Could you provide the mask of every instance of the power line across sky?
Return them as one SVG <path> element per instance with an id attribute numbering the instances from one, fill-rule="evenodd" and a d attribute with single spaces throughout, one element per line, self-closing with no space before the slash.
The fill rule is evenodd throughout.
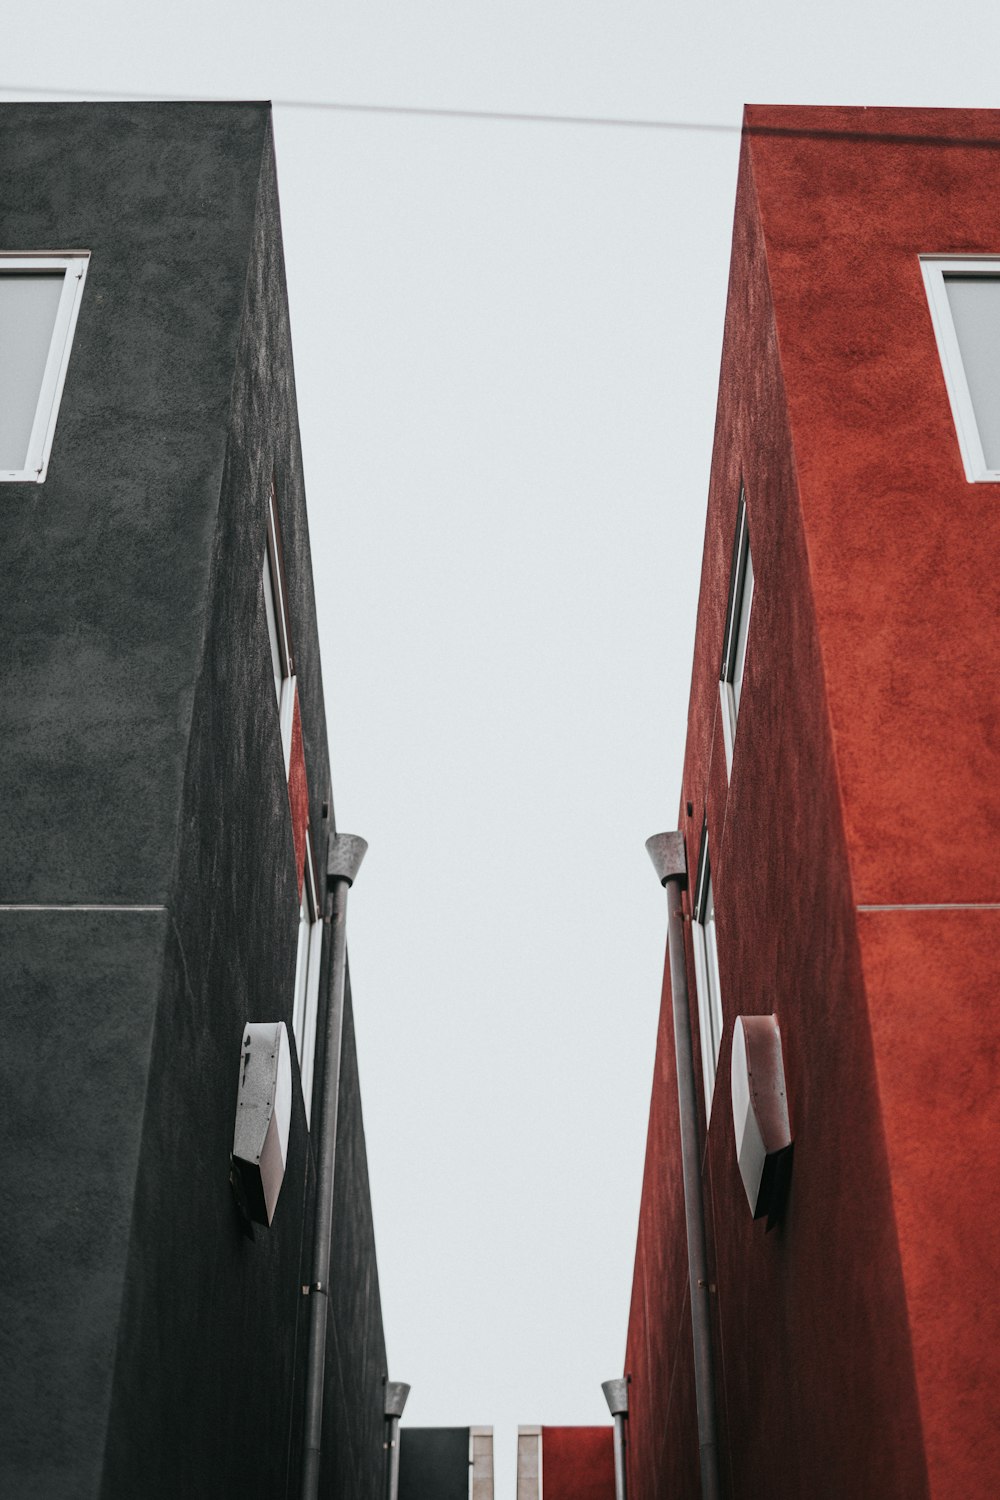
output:
<path id="1" fill-rule="evenodd" d="M 308 111 L 395 115 L 524 123 L 627 128 L 696 133 L 738 134 L 741 128 L 738 124 L 603 116 L 581 116 L 544 113 L 383 104 L 345 101 L 275 98 L 270 101 L 276 108 L 304 110 Z M 0 85 L 0 94 L 34 94 L 71 99 L 83 102 L 94 99 L 181 102 L 224 102 L 206 97 L 80 88 L 56 88 L 13 83 Z"/>

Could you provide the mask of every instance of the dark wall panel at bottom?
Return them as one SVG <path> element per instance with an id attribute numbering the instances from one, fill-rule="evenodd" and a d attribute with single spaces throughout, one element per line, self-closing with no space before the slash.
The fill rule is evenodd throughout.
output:
<path id="1" fill-rule="evenodd" d="M 469 1428 L 401 1428 L 399 1500 L 468 1500 L 469 1486 Z"/>
<path id="2" fill-rule="evenodd" d="M 125 1271 L 147 1077 L 168 916 L 163 909 L 119 911 L 13 911 L 0 912 L 0 992 L 3 1002 L 3 1044 L 0 1048 L 0 1087 L 4 1103 L 5 1210 L 0 1223 L 0 1317 L 6 1356 L 0 1362 L 0 1493 L 24 1500 L 87 1500 L 98 1493 L 111 1396 L 116 1334 Z"/>

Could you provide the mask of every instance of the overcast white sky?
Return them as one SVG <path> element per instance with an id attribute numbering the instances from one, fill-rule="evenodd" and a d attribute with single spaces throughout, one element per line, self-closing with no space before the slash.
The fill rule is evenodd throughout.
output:
<path id="1" fill-rule="evenodd" d="M 676 820 L 734 196 L 738 134 L 366 115 L 276 107 L 277 154 L 338 823 L 372 846 L 351 901 L 349 938 L 390 1376 L 412 1383 L 407 1423 L 497 1427 L 497 1500 L 514 1500 L 515 1424 L 607 1422 L 600 1382 L 622 1370 L 664 944 L 663 904 L 642 841 Z M 145 10 L 119 0 L 7 9 L 0 77 L 8 100 L 50 90 L 349 102 L 739 124 L 743 101 L 993 106 L 1000 13 L 991 3 L 953 3 L 948 14 L 910 0 L 859 0 L 820 8 L 784 0 L 692 7 L 632 0 L 335 0 L 324 3 L 179 3 Z"/>

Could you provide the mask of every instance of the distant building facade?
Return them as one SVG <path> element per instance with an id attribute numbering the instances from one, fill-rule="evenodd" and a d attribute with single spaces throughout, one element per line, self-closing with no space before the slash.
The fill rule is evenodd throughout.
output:
<path id="1" fill-rule="evenodd" d="M 988 1500 L 1000 1475 L 1000 1207 L 994 1157 L 1000 1126 L 1000 693 L 997 688 L 1000 579 L 1000 112 L 759 107 L 746 112 L 680 813 L 688 873 L 681 911 L 697 1105 L 720 1492 L 733 1500 L 811 1496 L 842 1500 Z M 669 964 L 657 1048 L 626 1360 L 631 1379 L 628 1459 L 630 1500 L 699 1495 L 699 1396 L 695 1380 Z M 795 1158 L 787 1199 L 774 1229 L 753 1220 L 738 1158 L 731 1075 L 737 1018 L 775 1016 Z"/>
<path id="2" fill-rule="evenodd" d="M 398 1500 L 494 1500 L 493 1429 L 488 1426 L 441 1428 L 402 1427 L 399 1434 L 400 1450 Z"/>
<path id="3" fill-rule="evenodd" d="M 613 1448 L 613 1429 L 609 1426 L 583 1427 L 521 1426 L 518 1430 L 517 1500 L 582 1500 L 615 1500 L 615 1482 Z"/>
<path id="4" fill-rule="evenodd" d="M 311 1259 L 326 1015 L 331 990 L 327 856 L 334 820 L 269 108 L 259 105 L 120 105 L 0 107 L 0 473 L 5 673 L 0 722 L 6 814 L 0 822 L 0 969 L 4 1002 L 5 1194 L 0 1311 L 6 1353 L 0 1369 L 0 1491 L 18 1497 L 294 1496 L 300 1493 Z M 342 1017 L 332 1262 L 327 1307 L 321 1494 L 379 1498 L 385 1487 L 383 1396 L 386 1364 L 349 988 Z M 252 1022 L 284 1023 L 291 1057 L 284 1177 L 270 1229 L 247 1223 L 229 1183 L 244 1030 Z"/>

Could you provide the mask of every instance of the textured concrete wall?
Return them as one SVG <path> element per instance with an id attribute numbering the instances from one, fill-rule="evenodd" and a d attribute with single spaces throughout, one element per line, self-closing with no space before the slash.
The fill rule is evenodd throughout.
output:
<path id="1" fill-rule="evenodd" d="M 0 593 L 4 601 L 4 691 L 0 698 L 0 757 L 6 809 L 0 825 L 0 936 L 12 986 L 5 990 L 9 1165 L 4 1222 L 4 1292 L 18 1312 L 4 1320 L 9 1342 L 2 1388 L 0 1490 L 17 1495 L 94 1495 L 100 1477 L 155 1012 L 163 967 L 184 771 L 260 162 L 268 117 L 261 107 L 15 106 L 0 107 L 0 239 L 8 249 L 88 248 L 91 259 L 46 482 L 2 486 L 5 541 L 0 553 Z"/>
<path id="2" fill-rule="evenodd" d="M 207 585 L 226 448 L 232 383 L 267 114 L 261 106 L 0 105 L 0 228 L 4 248 L 90 249 L 90 262 L 46 483 L 2 485 L 5 538 L 0 564 L 5 633 L 5 690 L 0 700 L 0 740 L 7 815 L 0 821 L 0 874 L 7 899 L 44 902 L 165 902 L 170 886 Z"/>
<path id="3" fill-rule="evenodd" d="M 1000 1043 L 996 998 L 1000 889 L 996 852 L 1000 828 L 1000 703 L 990 675 L 1000 641 L 1000 516 L 996 486 L 965 479 L 919 266 L 919 253 L 1000 253 L 1000 114 L 984 111 L 815 110 L 774 114 L 766 109 L 748 112 L 755 134 L 751 150 L 769 266 L 839 780 L 858 929 L 931 1493 L 947 1497 L 991 1495 L 1000 1466 L 1000 1310 L 993 1291 L 1000 1273 L 1000 1202 L 988 1155 L 1000 1129 L 996 1066 Z M 799 134 L 770 134 L 775 122 Z"/>
<path id="4" fill-rule="evenodd" d="M 1000 992 L 1000 935 L 997 910 L 862 912 L 859 923 L 865 980 L 872 1002 L 872 1026 L 931 1490 L 934 1497 L 989 1497 L 995 1492 L 1000 1466 L 1000 1350 L 995 1287 L 1000 1283 L 1000 1261 L 994 1161 L 1000 1132 L 998 1073 L 997 997 Z"/>
<path id="5" fill-rule="evenodd" d="M 281 288 L 273 211 L 262 196 L 258 203 L 232 390 L 232 412 L 213 537 L 206 550 L 211 566 L 182 804 L 181 841 L 170 899 L 173 936 L 158 1015 L 123 1308 L 103 1493 L 109 1497 L 130 1492 L 210 1494 L 230 1488 L 260 1496 L 283 1493 L 292 1454 L 289 1445 L 295 1372 L 309 1149 L 301 1101 L 296 1092 L 285 1181 L 272 1228 L 245 1239 L 226 1180 L 242 1029 L 247 1020 L 290 1019 L 297 927 L 297 879 L 261 585 L 272 450 L 289 447 L 288 351 L 278 310 Z M 291 561 L 292 621 L 300 636 L 306 627 Z"/>
<path id="6" fill-rule="evenodd" d="M 373 1223 L 350 992 L 348 987 L 341 1072 L 334 1206 L 334 1229 L 331 1281 L 321 1493 L 350 1500 L 380 1500 L 384 1492 L 384 1384 L 388 1368 L 382 1320 Z"/>
<path id="7" fill-rule="evenodd" d="M 0 1493 L 32 1500 L 96 1496 L 99 1487 L 152 1033 L 169 915 L 164 909 L 152 912 L 0 911 L 0 993 L 3 997 L 3 1044 L 0 1048 L 0 1081 L 4 1102 L 4 1212 L 0 1220 L 0 1320 L 6 1357 L 0 1361 Z"/>
<path id="8" fill-rule="evenodd" d="M 314 1159 L 296 1079 L 286 1175 L 273 1226 L 246 1238 L 227 1182 L 244 1022 L 291 1018 L 298 916 L 298 861 L 278 726 L 261 580 L 268 495 L 274 478 L 283 536 L 299 682 L 297 805 L 307 811 L 321 868 L 332 821 L 324 711 L 269 119 L 266 106 L 16 107 L 0 112 L 0 168 L 6 244 L 91 247 L 92 261 L 46 485 L 6 487 L 12 544 L 0 564 L 15 608 L 14 699 L 5 695 L 0 742 L 15 812 L 0 830 L 0 874 L 7 903 L 128 903 L 129 913 L 1 914 L 20 1021 L 5 1062 L 17 1082 L 17 1178 L 7 1227 L 17 1271 L 4 1290 L 18 1306 L 16 1378 L 2 1381 L 5 1490 L 25 1496 L 295 1494 L 299 1472 Z M 331 1494 L 374 1498 L 383 1483 L 381 1397 L 386 1370 L 353 1029 L 345 1016 L 324 1457 Z M 37 1190 L 61 1163 L 70 1173 L 44 1201 Z M 57 1424 L 40 1388 L 66 1394 Z M 72 1085 L 64 1108 L 55 1106 L 60 1083 Z M 328 977 L 324 957 L 320 1025 Z"/>
<path id="9" fill-rule="evenodd" d="M 697 1446 L 687 1439 L 694 1421 L 693 1369 L 681 1163 L 677 1142 L 677 1089 L 668 973 L 665 969 L 658 1028 L 632 1294 L 624 1366 L 630 1375 L 627 1468 L 630 1494 L 640 1497 L 696 1494 L 698 1482 Z"/>
<path id="10" fill-rule="evenodd" d="M 272 155 L 268 138 L 261 163 L 258 206 L 233 391 L 233 409 L 214 545 L 210 597 L 184 793 L 183 836 L 173 894 L 178 963 L 166 979 L 159 1017 L 130 1260 L 129 1299 L 123 1316 L 105 1494 L 127 1493 L 156 1451 L 156 1488 L 144 1479 L 146 1494 L 295 1494 L 300 1471 L 303 1380 L 308 1308 L 299 1288 L 312 1280 L 311 1241 L 315 1161 L 300 1092 L 296 1087 L 285 1182 L 273 1225 L 250 1242 L 242 1235 L 226 1181 L 242 1027 L 249 1020 L 291 1020 L 298 917 L 298 861 L 273 688 L 261 577 L 268 498 L 273 475 L 283 538 L 311 826 L 321 867 L 332 822 L 323 700 Z M 324 1432 L 324 1493 L 363 1497 L 378 1494 L 382 1470 L 382 1382 L 386 1371 L 353 1029 L 349 1012 L 344 1027 Z M 163 1227 L 164 1177 L 185 1206 L 175 1225 Z M 328 981 L 326 961 L 321 982 L 320 1026 Z"/>
<path id="11" fill-rule="evenodd" d="M 542 1493 L 546 1500 L 615 1500 L 615 1487 L 612 1427 L 547 1427 L 542 1428 Z"/>
<path id="12" fill-rule="evenodd" d="M 693 688 L 701 708 L 686 760 L 684 798 L 707 809 L 726 1025 L 705 1159 L 705 1193 L 717 1296 L 716 1334 L 724 1463 L 736 1497 L 760 1493 L 916 1497 L 926 1484 L 906 1315 L 866 1000 L 861 976 L 836 764 L 795 453 L 790 438 L 779 340 L 770 298 L 768 246 L 760 234 L 754 181 L 742 177 L 744 213 L 736 227 Z M 733 1016 L 774 1011 L 781 1027 L 796 1156 L 786 1223 L 770 1235 L 751 1221 L 737 1170 L 729 1084 Z M 731 781 L 727 783 L 717 684 L 740 474 L 745 485 L 756 586 Z"/>
<path id="13" fill-rule="evenodd" d="M 998 1466 L 996 1280 L 1000 1259 L 987 1144 L 997 1131 L 995 968 L 998 700 L 982 690 L 981 663 L 996 655 L 998 526 L 994 487 L 965 483 L 919 271 L 919 251 L 1000 251 L 998 117 L 928 112 L 750 110 L 741 168 L 681 809 L 692 870 L 705 815 L 711 843 L 725 1029 L 704 1163 L 723 1481 L 729 1495 L 989 1496 Z M 669 1010 L 661 1019 L 627 1358 L 632 1377 L 632 1494 L 696 1493 L 697 1454 Z M 775 1011 L 781 1024 L 796 1161 L 787 1218 L 772 1234 L 751 1222 L 737 1170 L 729 1095 L 730 1045 L 734 1015 Z M 740 480 L 745 483 L 756 587 L 731 781 L 726 774 L 717 683 Z M 697 1048 L 694 972 L 688 965 Z"/>

